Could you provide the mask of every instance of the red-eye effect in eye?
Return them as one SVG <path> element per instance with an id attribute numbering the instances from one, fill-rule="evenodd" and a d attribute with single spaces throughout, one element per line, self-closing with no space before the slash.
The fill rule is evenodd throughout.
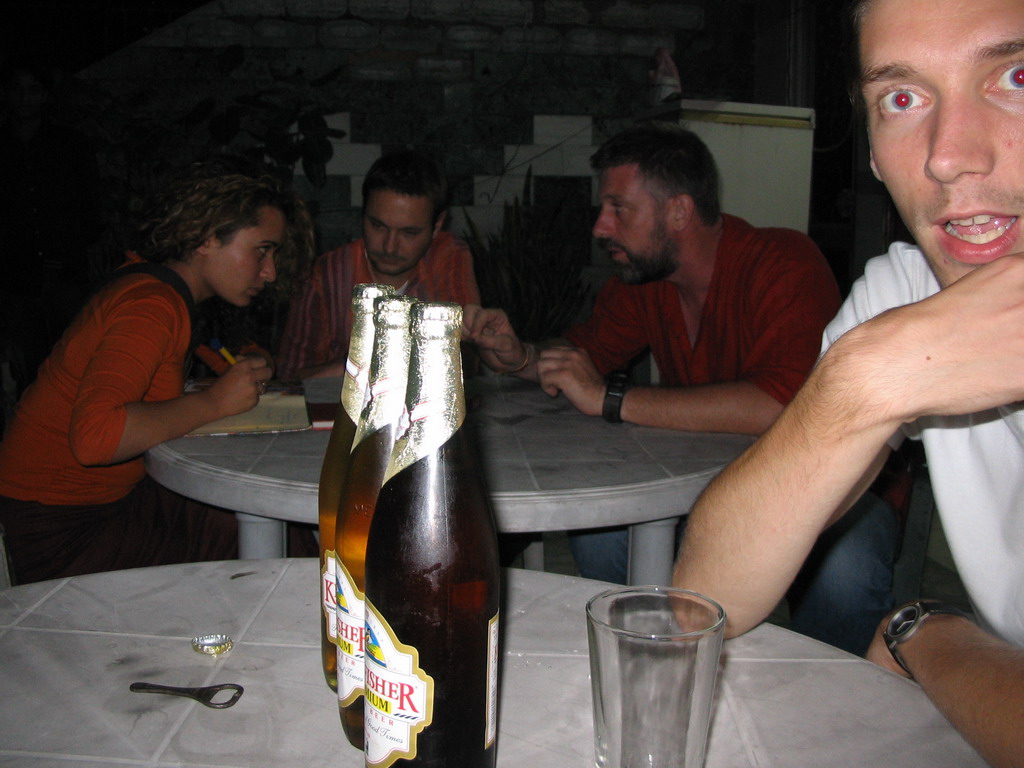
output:
<path id="1" fill-rule="evenodd" d="M 1018 68 L 1012 73 L 1011 78 L 1014 84 L 1017 85 L 1024 86 L 1024 68 Z"/>
<path id="2" fill-rule="evenodd" d="M 904 109 L 910 106 L 911 102 L 911 96 L 905 92 L 901 92 L 893 95 L 893 105 L 899 108 Z"/>

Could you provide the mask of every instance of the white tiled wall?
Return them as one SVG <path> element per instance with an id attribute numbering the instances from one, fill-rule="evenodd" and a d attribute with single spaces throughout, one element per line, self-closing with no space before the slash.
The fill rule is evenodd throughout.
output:
<path id="1" fill-rule="evenodd" d="M 534 119 L 534 143 L 504 146 L 505 172 L 502 176 L 474 176 L 473 205 L 455 208 L 451 212 L 452 228 L 458 235 L 465 231 L 467 214 L 483 233 L 496 228 L 501 222 L 504 205 L 522 196 L 524 182 L 528 171 L 537 176 L 590 177 L 589 158 L 594 151 L 592 119 L 588 116 L 570 115 L 536 115 Z M 370 166 L 382 155 L 382 145 L 351 142 L 351 114 L 339 113 L 328 117 L 328 125 L 346 131 L 343 139 L 332 139 L 334 154 L 327 167 L 327 175 L 349 177 L 351 186 L 351 206 L 362 206 L 361 189 L 363 179 Z"/>

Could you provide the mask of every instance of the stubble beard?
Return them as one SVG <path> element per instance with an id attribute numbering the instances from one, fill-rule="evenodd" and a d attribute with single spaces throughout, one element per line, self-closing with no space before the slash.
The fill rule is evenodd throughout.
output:
<path id="1" fill-rule="evenodd" d="M 675 272 L 677 265 L 675 245 L 662 229 L 655 233 L 653 247 L 645 252 L 636 252 L 626 249 L 622 244 L 606 239 L 601 242 L 606 247 L 612 245 L 623 252 L 629 262 L 622 267 L 622 280 L 629 285 L 640 285 L 665 279 Z"/>

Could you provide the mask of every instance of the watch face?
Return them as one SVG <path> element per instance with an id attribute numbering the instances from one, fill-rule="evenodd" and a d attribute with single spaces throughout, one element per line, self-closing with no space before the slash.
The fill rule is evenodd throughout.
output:
<path id="1" fill-rule="evenodd" d="M 921 613 L 921 608 L 917 603 L 904 608 L 895 614 L 891 620 L 887 629 L 887 634 L 891 637 L 898 638 L 914 626 L 920 617 Z"/>

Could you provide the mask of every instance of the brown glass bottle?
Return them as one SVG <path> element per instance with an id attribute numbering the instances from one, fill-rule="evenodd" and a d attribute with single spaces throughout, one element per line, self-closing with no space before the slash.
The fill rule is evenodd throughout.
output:
<path id="1" fill-rule="evenodd" d="M 409 428 L 398 438 L 370 529 L 366 558 L 365 729 L 367 766 L 494 768 L 496 752 L 499 571 L 494 520 L 481 473 L 463 426 L 465 408 L 458 340 L 462 310 L 456 305 L 420 304 L 413 311 L 413 348 L 407 397 Z"/>
<path id="2" fill-rule="evenodd" d="M 394 292 L 390 286 L 371 284 L 362 284 L 354 286 L 352 301 L 353 322 L 345 374 L 334 423 L 321 469 L 318 492 L 319 555 L 320 561 L 320 627 L 322 666 L 325 678 L 332 691 L 337 689 L 336 603 L 335 556 L 334 550 L 336 515 L 350 450 L 363 403 L 374 339 L 372 316 L 374 299 Z"/>
<path id="3" fill-rule="evenodd" d="M 339 502 L 335 544 L 336 560 L 338 703 L 343 729 L 350 743 L 362 750 L 363 744 L 363 642 L 364 622 L 363 599 L 366 542 L 378 495 L 391 454 L 400 420 L 404 411 L 410 349 L 410 310 L 416 299 L 403 296 L 380 297 L 375 301 L 374 322 L 376 332 L 370 370 L 368 395 L 358 423 Z"/>

